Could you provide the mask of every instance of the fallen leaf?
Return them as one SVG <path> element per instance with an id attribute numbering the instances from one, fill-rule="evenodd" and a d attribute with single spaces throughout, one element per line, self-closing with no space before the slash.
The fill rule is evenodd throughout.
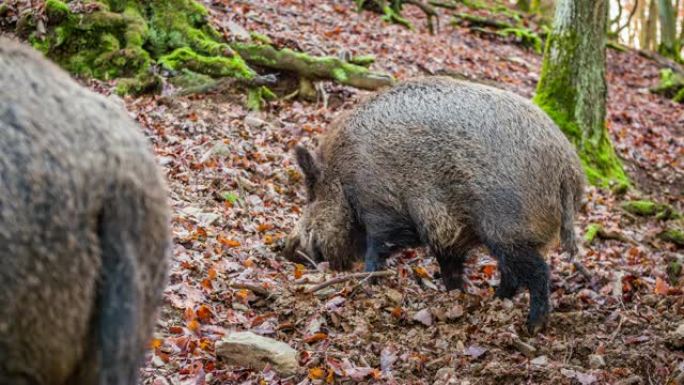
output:
<path id="1" fill-rule="evenodd" d="M 324 378 L 326 374 L 325 370 L 319 367 L 317 367 L 309 369 L 308 374 L 309 379 L 314 380 L 316 380 Z"/>
<path id="2" fill-rule="evenodd" d="M 432 315 L 429 309 L 426 308 L 421 310 L 415 314 L 412 318 L 412 320 L 417 321 L 421 323 L 426 326 L 430 326 L 433 324 L 433 320 Z"/>
<path id="3" fill-rule="evenodd" d="M 667 295 L 669 290 L 669 284 L 664 280 L 659 277 L 656 278 L 655 287 L 655 293 L 661 295 Z"/>
<path id="4" fill-rule="evenodd" d="M 315 333 L 304 338 L 303 341 L 308 344 L 310 344 L 324 340 L 328 338 L 328 334 L 320 332 L 319 333 Z"/>
<path id="5" fill-rule="evenodd" d="M 300 279 L 302 277 L 305 270 L 305 266 L 301 264 L 295 264 L 294 274 L 294 278 L 296 279 Z"/>

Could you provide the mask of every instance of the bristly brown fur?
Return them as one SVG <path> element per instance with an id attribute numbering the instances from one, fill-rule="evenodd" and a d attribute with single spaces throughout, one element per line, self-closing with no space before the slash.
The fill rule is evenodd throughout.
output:
<path id="1" fill-rule="evenodd" d="M 31 384 L 35 385 L 94 384 L 128 385 L 137 383 L 137 374 L 154 326 L 156 313 L 165 283 L 170 240 L 166 189 L 154 157 L 138 126 L 115 103 L 80 86 L 65 73 L 33 50 L 0 38 L 0 267 L 0 384 Z"/>
<path id="2" fill-rule="evenodd" d="M 522 97 L 492 87 L 439 77 L 410 80 L 372 97 L 334 123 L 315 152 L 317 175 L 305 171 L 312 198 L 289 242 L 289 254 L 298 247 L 330 262 L 335 267 L 348 267 L 359 254 L 350 252 L 360 244 L 367 270 L 377 270 L 394 249 L 428 244 L 440 264 L 445 285 L 450 289 L 462 287 L 463 262 L 469 250 L 480 244 L 486 245 L 498 259 L 503 280 L 496 293 L 502 297 L 512 297 L 520 287 L 531 290 L 531 307 L 528 326 L 533 332 L 543 325 L 548 313 L 548 268 L 541 254 L 560 232 L 563 247 L 574 256 L 576 249 L 573 225 L 574 211 L 579 207 L 584 181 L 579 160 L 572 146 L 551 120 L 538 108 Z"/>

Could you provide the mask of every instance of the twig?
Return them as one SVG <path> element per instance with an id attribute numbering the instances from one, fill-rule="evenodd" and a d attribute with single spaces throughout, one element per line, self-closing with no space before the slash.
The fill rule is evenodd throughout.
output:
<path id="1" fill-rule="evenodd" d="M 257 294 L 261 295 L 265 297 L 269 297 L 273 295 L 273 294 L 263 287 L 259 285 L 245 282 L 236 282 L 234 281 L 229 284 L 229 287 L 237 289 L 247 289 Z"/>
<path id="2" fill-rule="evenodd" d="M 367 279 L 373 277 L 388 277 L 393 275 L 394 273 L 390 271 L 378 271 L 374 272 L 370 272 L 354 273 L 342 276 L 338 276 L 332 279 L 328 280 L 306 290 L 305 293 L 314 293 L 327 287 L 335 284 L 347 281 L 352 279 L 356 279 L 360 278 Z"/>

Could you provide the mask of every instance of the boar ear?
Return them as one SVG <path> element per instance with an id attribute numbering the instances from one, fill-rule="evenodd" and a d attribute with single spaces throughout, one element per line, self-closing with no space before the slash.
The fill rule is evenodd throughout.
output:
<path id="1" fill-rule="evenodd" d="M 306 185 L 311 198 L 313 195 L 313 188 L 316 183 L 320 177 L 321 173 L 316 161 L 311 153 L 305 148 L 301 146 L 297 146 L 295 149 L 296 158 L 299 166 L 305 175 Z"/>

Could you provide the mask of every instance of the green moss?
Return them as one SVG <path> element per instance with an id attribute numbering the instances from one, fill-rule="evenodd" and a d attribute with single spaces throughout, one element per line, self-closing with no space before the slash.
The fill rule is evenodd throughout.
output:
<path id="1" fill-rule="evenodd" d="M 135 95 L 160 91 L 162 86 L 162 81 L 159 76 L 150 74 L 143 74 L 132 78 L 123 78 L 118 80 L 116 87 L 115 92 L 120 95 L 132 94 Z"/>
<path id="2" fill-rule="evenodd" d="M 61 1 L 57 0 L 47 0 L 45 3 L 45 12 L 48 19 L 50 23 L 58 23 L 67 18 L 70 14 L 69 8 L 67 4 Z"/>
<path id="3" fill-rule="evenodd" d="M 647 200 L 635 200 L 633 201 L 622 202 L 621 206 L 624 210 L 632 214 L 642 216 L 654 216 L 658 219 L 662 219 L 664 220 L 681 218 L 681 214 L 676 211 L 672 206 Z"/>
<path id="4" fill-rule="evenodd" d="M 581 129 L 575 116 L 579 97 L 576 86 L 573 82 L 576 76 L 572 73 L 562 71 L 573 71 L 573 64 L 569 61 L 571 54 L 565 53 L 561 60 L 563 64 L 552 68 L 549 60 L 544 60 L 536 94 L 533 100 L 541 109 L 545 111 L 564 133 L 576 148 L 589 182 L 597 186 L 624 189 L 629 186 L 629 180 L 623 169 L 622 163 L 617 156 L 611 143 L 605 126 L 591 128 L 585 131 Z M 568 47 L 578 47 L 578 37 L 571 34 L 567 34 L 562 37 L 564 45 Z M 554 35 L 548 35 L 546 52 L 554 40 Z"/>
<path id="5" fill-rule="evenodd" d="M 402 25 L 412 31 L 414 28 L 410 22 L 406 18 L 402 17 L 400 13 L 391 7 L 385 4 L 382 9 L 384 16 L 381 18 L 385 21 L 390 23 Z"/>
<path id="6" fill-rule="evenodd" d="M 660 233 L 658 237 L 666 241 L 674 243 L 679 246 L 684 246 L 684 232 L 680 229 L 676 229 L 668 229 Z"/>
<path id="7" fill-rule="evenodd" d="M 681 103 L 684 102 L 684 76 L 674 72 L 671 69 L 667 68 L 660 71 L 660 80 L 659 84 L 651 89 L 651 92 L 663 95 L 676 101 Z"/>
<path id="8" fill-rule="evenodd" d="M 393 78 L 381 74 L 371 73 L 367 68 L 346 62 L 336 57 L 329 56 L 319 57 L 312 56 L 286 48 L 279 50 L 271 46 L 251 43 L 233 43 L 232 46 L 240 56 L 249 62 L 260 66 L 295 72 L 301 76 L 314 80 L 319 78 L 334 79 L 340 83 L 366 89 L 375 89 L 379 84 L 383 85 L 392 84 Z M 378 75 L 376 77 L 367 75 Z"/>
<path id="9" fill-rule="evenodd" d="M 540 36 L 534 32 L 526 28 L 506 28 L 499 31 L 499 34 L 506 37 L 512 35 L 516 37 L 524 45 L 533 48 L 537 53 L 541 53 L 543 48 L 542 40 Z"/>
<path id="10" fill-rule="evenodd" d="M 207 56 L 199 54 L 187 46 L 175 50 L 169 54 L 159 58 L 158 63 L 169 70 L 176 70 L 187 69 L 192 71 L 202 73 L 214 77 L 234 77 L 244 79 L 251 79 L 256 75 L 240 56 L 235 56 L 230 58 L 215 56 Z"/>
<path id="11" fill-rule="evenodd" d="M 602 226 L 598 224 L 589 224 L 586 229 L 585 232 L 584 239 L 587 244 L 591 244 L 602 229 Z"/>
<path id="12" fill-rule="evenodd" d="M 267 36 L 263 34 L 256 32 L 250 32 L 250 36 L 253 41 L 264 44 L 268 44 L 269 45 L 273 43 L 271 39 Z"/>
<path id="13" fill-rule="evenodd" d="M 267 100 L 272 100 L 276 98 L 276 96 L 269 88 L 264 86 L 254 87 L 248 90 L 247 102 L 246 104 L 249 109 L 257 111 L 261 109 L 265 105 Z"/>
<path id="14" fill-rule="evenodd" d="M 215 82 L 215 80 L 209 76 L 188 70 L 189 69 L 182 69 L 180 74 L 171 78 L 171 83 L 177 87 L 186 88 L 193 88 L 202 87 Z"/>
<path id="15" fill-rule="evenodd" d="M 375 62 L 375 56 L 373 55 L 360 55 L 362 56 L 357 56 L 353 57 L 349 60 L 349 64 L 350 63 L 368 68 L 369 66 Z"/>

